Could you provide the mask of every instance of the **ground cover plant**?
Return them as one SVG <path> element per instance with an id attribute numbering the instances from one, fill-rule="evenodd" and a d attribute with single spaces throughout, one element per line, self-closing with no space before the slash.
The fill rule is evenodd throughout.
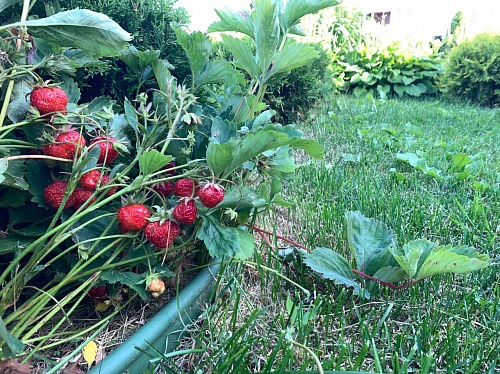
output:
<path id="1" fill-rule="evenodd" d="M 1 167 L 2 199 L 2 292 L 0 302 L 2 346 L 2 359 L 21 359 L 23 369 L 33 357 L 43 358 L 42 351 L 68 343 L 73 344 L 74 352 L 58 363 L 47 360 L 52 366 L 48 372 L 55 372 L 92 339 L 109 320 L 138 296 L 146 301 L 163 293 L 166 281 L 185 259 L 205 263 L 204 257 L 228 257 L 243 261 L 256 250 L 253 238 L 246 224 L 274 204 L 280 204 L 281 179 L 294 171 L 295 165 L 289 154 L 290 148 L 300 148 L 313 157 L 322 156 L 322 147 L 315 141 L 304 138 L 301 130 L 272 122 L 273 113 L 262 102 L 270 81 L 314 60 L 318 54 L 312 47 L 289 38 L 303 15 L 337 4 L 333 1 L 320 1 L 313 4 L 290 1 L 286 7 L 263 0 L 256 2 L 253 14 L 221 13 L 221 21 L 213 25 L 214 31 L 230 31 L 242 25 L 253 47 L 232 36 L 222 37 L 248 79 L 229 62 L 209 60 L 211 44 L 207 35 L 175 29 L 176 37 L 188 57 L 191 79 L 180 85 L 169 71 L 170 64 L 159 57 L 159 51 L 140 51 L 129 45 L 131 36 L 105 15 L 84 9 L 62 11 L 45 18 L 26 21 L 29 3 L 25 1 L 20 22 L 1 26 L 2 42 L 11 54 L 2 61 L 2 84 L 4 88 L 0 133 L 3 157 Z M 135 76 L 135 96 L 119 101 L 107 96 L 99 96 L 81 103 L 79 86 L 67 75 L 61 83 L 60 69 L 69 74 L 81 67 L 82 56 L 118 56 Z M 94 302 L 96 311 L 108 313 L 98 324 L 67 332 L 64 327 L 88 298 Z M 197 99 L 195 94 L 203 91 L 211 97 L 210 105 Z M 43 45 L 45 54 L 39 57 L 37 46 Z M 48 333 L 37 334 L 49 325 Z"/>
<path id="2" fill-rule="evenodd" d="M 262 232 L 262 249 L 253 258 L 253 264 L 233 263 L 227 266 L 219 288 L 223 297 L 207 310 L 207 316 L 192 327 L 193 338 L 186 338 L 183 348 L 204 351 L 166 360 L 184 370 L 224 373 L 237 372 L 302 372 L 322 370 L 398 373 L 419 372 L 495 373 L 499 370 L 500 294 L 498 268 L 500 257 L 499 225 L 500 221 L 499 166 L 500 112 L 468 105 L 426 100 L 381 101 L 350 96 L 332 96 L 302 125 L 325 147 L 325 159 L 320 163 L 298 154 L 301 164 L 296 178 L 285 183 L 286 198 L 296 203 L 294 209 L 277 211 L 263 218 L 262 226 L 270 227 L 269 233 Z M 351 261 L 354 257 L 350 248 L 346 213 L 355 211 L 378 220 L 393 230 L 398 246 L 422 238 L 443 244 L 472 246 L 492 259 L 491 266 L 467 275 L 442 275 L 424 280 L 408 288 L 392 289 L 383 285 L 373 292 L 370 299 L 311 271 L 302 255 L 303 248 L 331 247 Z M 427 168 L 414 167 L 400 154 L 425 154 Z M 477 163 L 465 174 L 461 174 L 470 163 Z M 439 178 L 428 172 L 430 167 L 439 173 Z M 459 159 L 469 160 L 460 166 L 455 162 Z"/>
<path id="3" fill-rule="evenodd" d="M 231 61 L 210 59 L 211 43 L 207 35 L 175 29 L 178 44 L 184 49 L 189 62 L 190 78 L 181 84 L 169 72 L 170 65 L 157 51 L 139 50 L 128 44 L 131 36 L 104 15 L 86 10 L 62 11 L 46 18 L 26 21 L 24 10 L 20 22 L 1 26 L 6 51 L 11 52 L 2 64 L 4 96 L 0 126 L 2 202 L 2 291 L 0 302 L 2 347 L 2 358 L 22 360 L 22 365 L 49 349 L 68 343 L 74 351 L 58 363 L 46 359 L 54 373 L 86 346 L 114 315 L 138 298 L 147 301 L 165 292 L 166 282 L 189 260 L 204 266 L 207 256 L 219 258 L 233 271 L 236 286 L 243 275 L 241 266 L 258 268 L 279 279 L 285 279 L 310 298 L 306 278 L 323 291 L 332 279 L 351 300 L 364 302 L 380 295 L 381 285 L 402 290 L 435 274 L 472 272 L 489 266 L 491 253 L 477 252 L 472 243 L 434 240 L 427 234 L 398 241 L 378 215 L 369 215 L 361 209 L 343 211 L 351 256 L 336 246 L 304 245 L 285 239 L 302 251 L 289 248 L 282 253 L 293 272 L 289 275 L 274 268 L 279 251 L 268 256 L 257 252 L 253 233 L 261 237 L 267 249 L 276 247 L 268 231 L 254 224 L 266 224 L 264 213 L 274 206 L 283 211 L 295 205 L 284 199 L 282 192 L 293 193 L 292 178 L 297 165 L 324 155 L 320 144 L 294 126 L 278 124 L 264 103 L 267 88 L 294 69 L 311 63 L 319 56 L 314 48 L 287 36 L 302 33 L 297 24 L 302 16 L 335 5 L 336 1 L 290 1 L 286 4 L 260 0 L 250 13 L 219 11 L 220 20 L 210 27 L 209 32 L 241 32 L 246 40 L 224 33 L 221 38 L 233 56 Z M 88 102 L 81 101 L 79 86 L 71 77 L 82 65 L 82 56 L 118 56 L 132 78 L 134 97 L 121 99 L 99 96 Z M 464 152 L 451 155 L 450 178 L 484 191 L 496 188 L 496 182 L 483 177 L 480 158 Z M 281 369 L 293 368 L 294 349 L 307 354 L 320 369 L 322 359 L 298 338 L 293 325 L 287 327 L 271 350 L 273 358 L 289 357 L 281 362 Z M 397 162 L 439 182 L 452 180 L 438 173 L 425 151 L 402 148 L 395 156 Z M 96 311 L 107 314 L 95 325 L 77 330 L 63 330 L 86 300 L 93 302 Z M 286 303 L 288 320 L 298 324 L 314 321 L 317 312 L 300 313 L 293 294 Z M 218 370 L 236 370 L 247 366 L 247 346 L 232 360 L 216 355 Z M 386 125 L 381 140 L 376 128 L 361 129 L 360 137 L 390 144 L 397 131 Z M 390 181 L 406 183 L 405 171 L 393 166 Z M 239 309 L 242 294 L 236 289 L 223 285 Z M 271 369 L 274 363 L 256 360 L 255 368 Z M 345 154 L 345 162 L 360 162 L 361 155 Z M 246 320 L 247 327 L 259 319 L 259 311 Z M 91 43 L 78 37 L 86 32 L 95 36 Z M 418 126 L 409 126 L 408 134 L 418 133 Z M 44 55 L 38 55 L 38 45 L 44 45 Z M 231 342 L 239 346 L 237 332 Z M 225 305 L 222 297 L 214 308 Z M 429 357 L 422 365 L 432 365 Z M 37 334 L 48 327 L 49 333 Z M 90 366 L 93 360 L 84 356 Z"/>

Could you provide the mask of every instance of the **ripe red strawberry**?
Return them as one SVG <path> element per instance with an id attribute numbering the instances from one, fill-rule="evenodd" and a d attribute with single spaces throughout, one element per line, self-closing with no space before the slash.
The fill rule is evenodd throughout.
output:
<path id="1" fill-rule="evenodd" d="M 66 113 L 66 108 L 68 103 L 68 99 L 67 95 L 64 90 L 59 87 L 41 86 L 36 86 L 30 94 L 30 104 L 37 109 L 40 113 L 42 115 L 55 112 L 61 112 Z"/>
<path id="2" fill-rule="evenodd" d="M 218 205 L 224 198 L 224 191 L 222 187 L 218 184 L 209 183 L 204 185 L 200 188 L 198 192 L 198 196 L 203 205 L 209 208 L 212 208 Z"/>
<path id="3" fill-rule="evenodd" d="M 43 194 L 44 200 L 47 205 L 54 209 L 58 209 L 62 202 L 67 188 L 67 182 L 61 181 L 59 180 L 52 183 L 44 189 Z M 75 198 L 72 193 L 67 199 L 63 209 L 71 208 L 75 202 Z"/>
<path id="4" fill-rule="evenodd" d="M 90 199 L 92 195 L 92 191 L 84 189 L 78 188 L 76 188 L 72 194 L 75 200 L 75 202 L 72 207 L 76 210 L 78 209 Z M 97 199 L 95 197 L 91 199 L 91 200 L 87 205 L 87 207 L 91 204 Z"/>
<path id="5" fill-rule="evenodd" d="M 102 175 L 100 185 L 103 186 L 109 183 L 110 181 L 110 179 L 109 175 Z M 111 188 L 110 188 L 106 194 L 106 196 L 110 196 L 114 194 L 117 191 L 118 187 L 119 186 L 115 186 Z"/>
<path id="6" fill-rule="evenodd" d="M 119 222 L 119 227 L 122 232 L 134 231 L 138 231 L 144 228 L 148 223 L 148 219 L 151 215 L 150 211 L 145 205 L 141 204 L 131 204 L 119 208 L 117 214 L 117 218 Z"/>
<path id="7" fill-rule="evenodd" d="M 156 298 L 163 294 L 165 290 L 165 286 L 164 281 L 158 278 L 152 278 L 147 284 L 146 290 L 151 293 L 152 296 Z"/>
<path id="8" fill-rule="evenodd" d="M 152 185 L 153 190 L 157 191 L 160 194 L 166 197 L 170 196 L 173 192 L 174 190 L 174 186 L 171 182 L 167 181 L 163 181 Z"/>
<path id="9" fill-rule="evenodd" d="M 182 179 L 178 179 L 174 185 L 174 195 L 178 197 L 192 197 L 196 196 L 196 191 L 197 183 L 196 181 L 189 178 L 180 178 Z"/>
<path id="10" fill-rule="evenodd" d="M 85 189 L 91 191 L 95 191 L 95 190 L 99 184 L 99 183 L 103 183 L 102 178 L 103 180 L 103 176 L 100 171 L 101 170 L 94 169 L 89 171 L 82 175 L 79 181 L 79 184 Z"/>
<path id="11" fill-rule="evenodd" d="M 119 155 L 118 151 L 114 149 L 113 145 L 117 140 L 110 136 L 104 137 L 106 136 L 100 136 L 95 138 L 91 141 L 89 145 L 89 149 L 96 145 L 100 148 L 100 154 L 98 159 L 98 163 L 104 163 L 108 165 L 112 163 Z"/>
<path id="12" fill-rule="evenodd" d="M 44 145 L 44 153 L 49 156 L 61 158 L 70 160 L 74 158 L 75 154 L 79 154 L 81 150 L 86 144 L 86 140 L 81 136 L 79 132 L 73 130 L 69 130 L 61 133 L 56 136 L 53 143 Z"/>
<path id="13" fill-rule="evenodd" d="M 94 298 L 101 298 L 105 296 L 106 294 L 106 286 L 102 285 L 98 286 L 95 286 L 90 289 L 88 293 L 88 295 Z"/>
<path id="14" fill-rule="evenodd" d="M 188 200 L 184 200 L 180 201 L 178 205 L 174 208 L 173 213 L 174 218 L 180 223 L 189 224 L 195 222 L 197 215 L 197 209 L 194 200 L 190 199 Z"/>
<path id="15" fill-rule="evenodd" d="M 166 171 L 167 175 L 172 176 L 177 174 L 177 170 L 172 168 L 176 167 L 176 165 L 174 161 L 172 161 L 165 165 L 164 168 Z"/>
<path id="16" fill-rule="evenodd" d="M 178 236 L 180 232 L 180 228 L 178 224 L 169 220 L 163 221 L 165 222 L 157 221 L 151 222 L 147 224 L 144 230 L 144 233 L 147 239 L 158 248 L 168 248 Z"/>

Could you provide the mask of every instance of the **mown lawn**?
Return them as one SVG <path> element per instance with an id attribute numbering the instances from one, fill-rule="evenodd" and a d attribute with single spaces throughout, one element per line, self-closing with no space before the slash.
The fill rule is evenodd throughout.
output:
<path id="1" fill-rule="evenodd" d="M 329 247 L 351 259 L 346 238 L 345 217 L 346 211 L 359 211 L 364 215 L 381 221 L 394 230 L 399 247 L 411 240 L 425 238 L 441 244 L 468 245 L 492 257 L 492 266 L 472 274 L 434 276 L 407 289 L 393 290 L 383 287 L 368 300 L 353 295 L 350 290 L 319 277 L 303 264 L 300 256 L 285 242 L 269 236 L 272 247 L 291 253 L 284 259 L 264 242 L 253 263 L 232 263 L 225 266 L 219 286 L 219 296 L 181 346 L 189 352 L 176 357 L 175 366 L 194 372 L 235 373 L 304 370 L 344 370 L 391 373 L 491 373 L 500 372 L 500 196 L 500 111 L 438 101 L 406 100 L 385 102 L 348 96 L 334 96 L 316 110 L 301 127 L 310 137 L 319 141 L 325 148 L 325 159 L 317 162 L 297 154 L 298 176 L 284 185 L 284 197 L 296 203 L 296 207 L 273 212 L 260 226 L 292 239 L 308 248 Z M 318 368 L 314 355 L 320 360 L 322 368 Z M 301 287 L 312 292 L 308 298 Z"/>

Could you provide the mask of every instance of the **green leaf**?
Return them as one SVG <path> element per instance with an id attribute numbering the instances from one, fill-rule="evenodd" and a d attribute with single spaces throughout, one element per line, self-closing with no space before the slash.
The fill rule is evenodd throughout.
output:
<path id="1" fill-rule="evenodd" d="M 158 83 L 158 85 L 161 91 L 165 93 L 167 92 L 167 81 L 171 78 L 171 74 L 169 70 L 171 66 L 168 62 L 169 61 L 163 60 L 158 59 L 154 61 L 153 61 L 152 65 L 155 77 Z"/>
<path id="2" fill-rule="evenodd" d="M 175 28 L 174 31 L 176 35 L 178 43 L 181 45 L 186 52 L 193 77 L 199 75 L 203 68 L 208 63 L 211 52 L 211 42 L 208 35 L 198 32 L 194 32 L 190 34 L 179 28 Z"/>
<path id="3" fill-rule="evenodd" d="M 320 273 L 324 278 L 332 280 L 337 284 L 344 285 L 348 287 L 352 287 L 354 294 L 359 295 L 361 290 L 360 286 L 355 280 L 351 267 L 347 260 L 339 254 L 328 248 L 323 248 L 319 247 L 314 249 L 311 253 L 304 253 L 304 263 L 314 271 Z M 369 297 L 369 295 L 365 289 L 365 297 Z"/>
<path id="4" fill-rule="evenodd" d="M 420 86 L 413 84 L 409 84 L 411 85 L 406 86 L 404 91 L 409 95 L 417 97 L 421 96 L 423 92 L 421 87 L 418 87 Z"/>
<path id="5" fill-rule="evenodd" d="M 26 166 L 23 160 L 12 160 L 8 162 L 8 166 L 1 176 L 3 179 L 2 184 L 15 188 L 22 190 L 28 190 L 30 186 L 28 184 L 25 180 Z"/>
<path id="6" fill-rule="evenodd" d="M 27 237 L 13 233 L 9 233 L 6 238 L 0 238 L 0 255 L 5 255 L 9 253 L 18 252 L 23 249 L 24 249 L 34 241 L 34 238 Z"/>
<path id="7" fill-rule="evenodd" d="M 270 76 L 281 73 L 289 72 L 293 69 L 310 64 L 320 55 L 315 48 L 309 45 L 295 42 L 293 39 L 287 39 L 285 46 L 281 50 L 276 52 L 273 57 L 274 64 L 271 68 Z"/>
<path id="8" fill-rule="evenodd" d="M 138 130 L 137 124 L 138 122 L 137 114 L 135 110 L 135 109 L 127 97 L 126 99 L 125 97 L 124 104 L 125 117 L 129 125 L 137 132 Z"/>
<path id="9" fill-rule="evenodd" d="M 318 12 L 323 9 L 337 5 L 340 2 L 336 0 L 288 0 L 282 19 L 283 19 L 283 28 L 288 29 L 295 25 L 297 25 L 302 17 L 308 14 L 313 14 Z"/>
<path id="10" fill-rule="evenodd" d="M 237 81 L 244 75 L 235 70 L 229 61 L 224 61 L 219 61 L 208 62 L 203 69 L 199 74 L 195 76 L 195 87 L 198 88 L 206 84 L 221 83 L 225 82 L 226 79 L 228 79 L 228 74 L 231 73 L 235 75 L 234 79 Z"/>
<path id="11" fill-rule="evenodd" d="M 236 210 L 242 208 L 261 208 L 266 206 L 267 204 L 266 200 L 257 192 L 249 187 L 245 186 L 231 186 L 226 192 L 223 201 L 217 205 L 217 209 L 232 208 Z"/>
<path id="12" fill-rule="evenodd" d="M 106 211 L 100 210 L 95 210 L 88 212 L 71 226 L 71 235 L 72 241 L 76 244 L 81 243 L 81 249 L 90 249 L 92 246 L 94 250 L 101 250 L 110 244 L 115 239 L 101 239 L 102 234 L 113 222 L 114 217 Z M 108 235 L 113 234 L 118 234 L 118 230 L 113 226 L 108 232 Z M 69 217 L 67 213 L 64 212 L 63 219 L 68 219 Z"/>
<path id="13" fill-rule="evenodd" d="M 379 221 L 371 218 L 366 218 L 358 212 L 349 212 L 346 214 L 347 228 L 347 236 L 350 248 L 356 259 L 356 267 L 359 271 L 372 276 L 383 267 L 397 265 L 388 249 L 394 245 L 394 234 L 390 229 Z"/>
<path id="14" fill-rule="evenodd" d="M 393 88 L 396 93 L 401 97 L 405 94 L 405 88 L 406 86 L 402 84 L 395 84 Z"/>
<path id="15" fill-rule="evenodd" d="M 143 175 L 148 175 L 154 172 L 159 170 L 173 160 L 173 157 L 169 155 L 165 155 L 156 150 L 152 150 L 145 152 L 139 156 L 139 163 L 140 169 Z"/>
<path id="16" fill-rule="evenodd" d="M 231 139 L 237 137 L 237 131 L 236 127 L 233 122 L 227 120 L 223 120 L 218 116 L 212 119 L 211 136 L 212 140 L 219 144 L 227 143 Z"/>
<path id="17" fill-rule="evenodd" d="M 419 157 L 418 155 L 411 153 L 405 153 L 403 154 L 399 153 L 395 155 L 397 159 L 403 161 L 407 162 L 416 169 L 421 171 L 425 174 L 435 178 L 435 179 L 439 180 L 443 179 L 439 170 L 433 167 L 428 166 L 425 158 Z"/>
<path id="18" fill-rule="evenodd" d="M 221 20 L 213 23 L 209 26 L 207 31 L 208 33 L 215 32 L 239 32 L 247 35 L 252 38 L 254 37 L 254 28 L 252 23 L 249 14 L 245 12 L 235 11 L 229 9 L 225 9 L 221 10 L 215 9 L 216 14 L 218 15 Z"/>
<path id="19" fill-rule="evenodd" d="M 16 80 L 13 89 L 11 100 L 8 107 L 7 111 L 7 115 L 10 120 L 14 123 L 23 121 L 26 117 L 28 110 L 30 106 L 28 98 L 28 94 L 32 91 L 32 87 L 28 84 L 34 81 L 31 76 L 24 76 L 20 79 Z"/>
<path id="20" fill-rule="evenodd" d="M 203 218 L 203 223 L 196 234 L 197 238 L 203 241 L 209 252 L 212 257 L 220 258 L 224 256 L 234 257 L 238 255 L 245 256 L 239 253 L 242 251 L 241 243 L 241 235 L 238 229 L 230 227 L 224 227 L 213 217 L 205 215 Z M 248 239 L 243 236 L 244 241 Z M 243 251 L 248 250 L 247 246 Z"/>
<path id="21" fill-rule="evenodd" d="M 101 280 L 108 282 L 112 284 L 116 283 L 120 283 L 127 286 L 137 292 L 143 300 L 148 300 L 150 296 L 145 287 L 144 283 L 144 279 L 142 275 L 131 272 L 123 272 L 113 269 L 102 272 L 101 276 Z"/>
<path id="22" fill-rule="evenodd" d="M 1 158 L 0 161 L 0 184 L 2 184 L 6 177 L 5 178 L 4 174 L 7 170 L 8 166 L 8 162 L 6 158 Z"/>
<path id="23" fill-rule="evenodd" d="M 400 267 L 398 266 L 389 266 L 379 269 L 373 276 L 373 277 L 382 281 L 392 283 L 397 283 L 402 281 L 406 279 L 407 275 L 405 271 Z"/>
<path id="24" fill-rule="evenodd" d="M 259 69 L 254 57 L 252 48 L 247 40 L 241 39 L 236 38 L 232 36 L 226 35 L 221 35 L 223 42 L 227 47 L 235 58 L 237 62 L 237 66 L 246 71 L 250 75 L 252 79 L 258 79 L 259 75 Z"/>
<path id="25" fill-rule="evenodd" d="M 46 18 L 21 22 L 10 25 L 12 27 L 27 26 L 30 34 L 36 38 L 40 38 L 59 46 L 79 48 L 89 55 L 96 56 L 113 56 L 117 55 L 129 45 L 126 43 L 132 39 L 129 33 L 124 30 L 114 21 L 105 15 L 100 13 L 84 9 L 78 9 L 61 12 Z"/>
<path id="26" fill-rule="evenodd" d="M 452 165 L 451 167 L 452 171 L 460 171 L 464 170 L 464 168 L 472 162 L 471 160 L 466 154 L 460 153 L 461 154 L 456 154 L 452 156 Z"/>
<path id="27" fill-rule="evenodd" d="M 263 75 L 268 71 L 272 60 L 277 58 L 273 56 L 278 47 L 280 40 L 280 28 L 277 9 L 277 4 L 270 0 L 259 0 L 254 2 L 253 18 L 254 28 L 254 37 L 256 48 L 256 58 L 260 73 Z"/>
<path id="28" fill-rule="evenodd" d="M 8 332 L 4 322 L 2 318 L 0 318 L 0 342 L 1 342 L 0 346 L 2 354 L 2 358 L 14 358 L 18 355 L 22 353 L 24 349 L 24 344 L 19 340 Z"/>
<path id="29" fill-rule="evenodd" d="M 240 229 L 236 229 L 240 239 L 240 251 L 234 255 L 235 260 L 240 260 L 244 261 L 251 257 L 254 253 L 255 249 L 255 242 L 253 237 L 248 231 Z"/>
<path id="30" fill-rule="evenodd" d="M 220 144 L 210 143 L 207 150 L 207 163 L 216 175 L 226 175 L 237 169 L 245 162 L 257 156 L 266 151 L 286 145 L 301 148 L 311 156 L 317 158 L 321 157 L 323 151 L 319 143 L 309 140 L 296 137 L 290 138 L 287 134 L 266 128 L 253 133 L 248 133 L 244 138 L 234 138 L 224 144 Z"/>
<path id="31" fill-rule="evenodd" d="M 465 273 L 475 271 L 486 267 L 492 262 L 486 254 L 480 254 L 471 247 L 465 246 L 451 246 L 449 245 L 437 247 L 435 243 L 423 239 L 409 242 L 404 246 L 402 251 L 394 251 L 393 255 L 400 265 L 411 279 L 415 281 L 438 274 L 449 273 Z"/>
<path id="32" fill-rule="evenodd" d="M 20 0 L 1 0 L 0 3 L 0 12 L 2 12 L 2 11 L 10 6 L 14 5 L 22 1 Z"/>

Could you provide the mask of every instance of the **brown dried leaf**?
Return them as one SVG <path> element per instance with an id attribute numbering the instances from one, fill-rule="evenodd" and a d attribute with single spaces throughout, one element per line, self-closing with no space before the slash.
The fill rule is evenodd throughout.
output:
<path id="1" fill-rule="evenodd" d="M 8 359 L 10 360 L 0 361 L 0 373 L 5 374 L 30 374 L 31 372 L 31 366 L 28 364 L 21 364 L 16 360 Z"/>

